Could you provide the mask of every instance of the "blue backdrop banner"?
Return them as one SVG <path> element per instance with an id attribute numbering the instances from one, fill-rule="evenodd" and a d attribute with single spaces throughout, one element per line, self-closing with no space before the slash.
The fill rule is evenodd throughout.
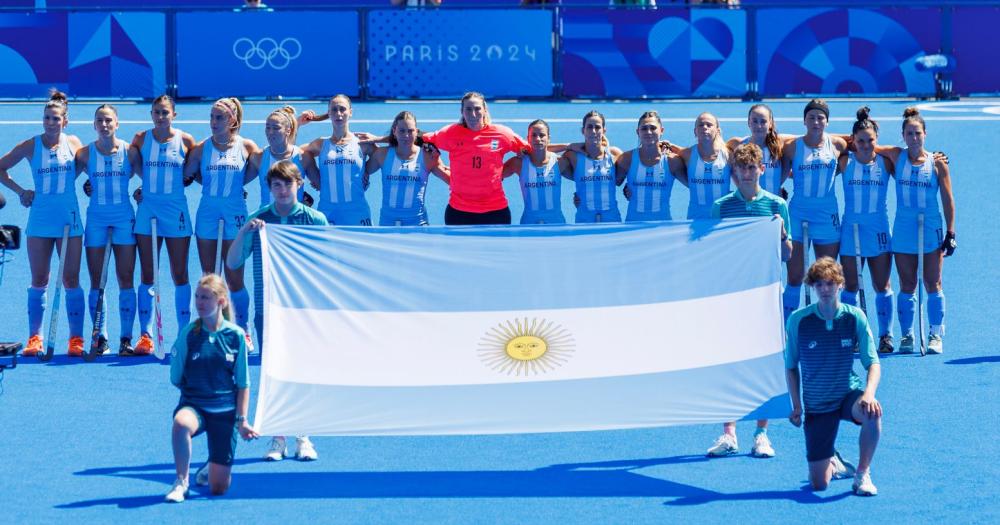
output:
<path id="1" fill-rule="evenodd" d="M 627 97 L 660 96 L 736 96 L 746 93 L 746 16 L 743 11 L 708 9 L 693 10 L 679 9 L 637 10 L 565 9 L 563 19 L 563 69 L 564 91 L 567 96 L 616 96 Z"/>
<path id="2" fill-rule="evenodd" d="M 65 91 L 68 87 L 67 13 L 47 13 L 37 14 L 17 13 L 15 14 L 0 14 L 0 69 L 3 73 L 0 77 L 0 97 L 43 97 L 49 87 L 55 87 Z M 44 41 L 40 40 L 38 35 L 44 35 Z"/>
<path id="3" fill-rule="evenodd" d="M 1000 58 L 1000 46 L 998 46 L 997 29 L 1000 25 L 1000 6 L 988 7 L 960 7 L 955 9 L 953 17 L 953 42 L 957 68 L 953 75 L 954 84 L 953 89 L 957 94 L 964 95 L 975 93 L 1000 93 Z"/>
<path id="4" fill-rule="evenodd" d="M 759 92 L 765 96 L 782 96 L 800 94 L 934 94 L 935 88 L 932 74 L 917 71 L 914 64 L 916 59 L 927 54 L 937 53 L 941 42 L 941 8 L 859 9 L 827 8 L 823 9 L 761 9 L 757 16 L 757 36 Z"/>
<path id="5" fill-rule="evenodd" d="M 69 20 L 69 77 L 71 94 L 75 96 L 111 97 L 155 97 L 165 92 L 166 84 L 166 50 L 165 17 L 164 13 L 71 13 Z"/>
<path id="6" fill-rule="evenodd" d="M 238 12 L 182 13 L 177 14 L 178 95 L 201 97 L 242 96 L 290 96 L 305 97 L 326 96 L 339 93 L 357 95 L 359 91 L 358 58 L 359 43 L 358 14 L 353 11 L 326 11 L 322 12 Z"/>
<path id="7" fill-rule="evenodd" d="M 378 97 L 403 97 L 412 96 L 455 97 L 471 90 L 480 91 L 489 96 L 551 96 L 553 91 L 552 42 L 552 12 L 547 10 L 378 10 L 368 13 L 367 42 L 369 74 L 368 85 L 370 95 Z"/>

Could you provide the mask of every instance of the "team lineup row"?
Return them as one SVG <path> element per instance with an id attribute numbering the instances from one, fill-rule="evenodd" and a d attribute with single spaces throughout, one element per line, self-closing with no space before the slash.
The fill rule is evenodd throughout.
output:
<path id="1" fill-rule="evenodd" d="M 640 146 L 624 153 L 606 141 L 604 116 L 593 110 L 582 118 L 583 143 L 553 144 L 543 119 L 529 124 L 527 141 L 505 126 L 492 124 L 485 97 L 475 92 L 462 97 L 460 121 L 435 132 L 419 132 L 414 115 L 405 111 L 396 116 L 387 137 L 351 132 L 352 101 L 341 94 L 330 99 L 325 116 L 284 107 L 270 113 L 264 126 L 268 144 L 264 149 L 239 135 L 243 114 L 242 105 L 234 98 L 219 99 L 210 110 L 211 137 L 201 142 L 173 126 L 175 103 L 165 95 L 152 102 L 152 129 L 137 133 L 130 144 L 116 137 L 117 111 L 105 104 L 94 113 L 95 141 L 87 146 L 63 130 L 69 119 L 65 95 L 55 92 L 44 108 L 42 134 L 23 141 L 0 159 L 0 179 L 30 210 L 26 235 L 32 278 L 29 299 L 29 354 L 42 347 L 40 332 L 51 254 L 68 227 L 68 247 L 64 271 L 72 355 L 81 353 L 83 296 L 78 277 L 83 246 L 91 279 L 90 310 L 94 318 L 106 245 L 114 252 L 121 295 L 122 355 L 151 353 L 152 218 L 167 247 L 180 327 L 191 317 L 187 263 L 191 234 L 195 235 L 203 273 L 216 271 L 248 215 L 242 187 L 257 177 L 261 186 L 262 206 L 270 203 L 265 171 L 278 160 L 290 160 L 319 192 L 316 207 L 332 225 L 371 225 L 371 210 L 365 197 L 370 175 L 381 170 L 383 193 L 379 225 L 411 226 L 429 223 L 423 199 L 431 172 L 451 186 L 445 224 L 508 224 L 512 221 L 501 181 L 517 173 L 525 205 L 521 223 L 563 223 L 560 181 L 565 178 L 575 183 L 576 223 L 619 221 L 618 186 L 629 200 L 625 220 L 671 220 L 670 197 L 675 180 L 689 189 L 687 219 L 710 218 L 713 204 L 732 189 L 732 150 L 741 143 L 756 143 L 764 154 L 759 186 L 776 195 L 785 181 L 792 178 L 789 230 L 792 242 L 784 300 L 786 317 L 799 306 L 808 243 L 818 256 L 841 256 L 847 278 L 843 300 L 857 304 L 859 255 L 870 267 L 883 352 L 891 349 L 894 309 L 889 280 L 894 257 L 902 289 L 897 302 L 904 351 L 912 351 L 918 254 L 924 253 L 923 278 L 927 288 L 932 351 L 941 351 L 944 328 L 944 297 L 941 287 L 942 257 L 955 249 L 955 209 L 947 163 L 925 151 L 926 125 L 915 109 L 906 110 L 902 128 L 905 148 L 878 145 L 879 125 L 861 109 L 850 135 L 828 134 L 829 108 L 823 101 L 812 100 L 803 111 L 803 136 L 778 134 L 770 108 L 760 103 L 749 108 L 747 137 L 723 140 L 716 117 L 704 112 L 695 121 L 696 144 L 683 149 L 664 141 L 662 124 L 655 110 L 641 114 L 636 130 Z M 240 325 L 247 327 L 249 301 L 241 269 L 225 271 Z M 299 146 L 295 142 L 300 124 L 329 118 L 332 134 Z M 91 192 L 85 233 L 76 196 L 75 177 L 86 171 Z M 202 184 L 202 198 L 192 224 L 183 187 L 196 180 Z M 33 189 L 22 187 L 7 171 L 24 159 L 32 165 Z M 141 176 L 141 201 L 136 212 L 127 196 L 130 177 Z M 891 230 L 886 206 L 890 176 L 895 180 L 896 214 Z M 139 291 L 133 289 L 136 244 L 142 273 Z M 141 332 L 137 346 L 131 347 L 132 328 L 137 310 Z M 834 187 L 838 175 L 843 175 L 843 216 Z M 449 166 L 440 161 L 440 149 L 449 153 Z M 313 200 L 299 188 L 299 200 Z"/>

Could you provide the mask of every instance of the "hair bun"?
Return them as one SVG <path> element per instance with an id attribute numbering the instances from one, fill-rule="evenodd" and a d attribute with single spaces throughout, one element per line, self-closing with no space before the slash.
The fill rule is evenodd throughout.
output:
<path id="1" fill-rule="evenodd" d="M 863 106 L 857 110 L 856 116 L 858 121 L 868 120 L 870 113 L 871 109 L 867 106 Z"/>
<path id="2" fill-rule="evenodd" d="M 49 101 L 60 102 L 66 104 L 68 101 L 66 94 L 53 87 L 49 91 Z"/>
<path id="3" fill-rule="evenodd" d="M 920 114 L 919 110 L 914 106 L 910 106 L 905 109 L 903 113 L 903 119 L 913 117 L 921 115 Z"/>

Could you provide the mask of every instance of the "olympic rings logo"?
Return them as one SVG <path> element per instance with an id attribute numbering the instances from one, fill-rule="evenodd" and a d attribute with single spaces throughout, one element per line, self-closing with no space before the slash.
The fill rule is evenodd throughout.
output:
<path id="1" fill-rule="evenodd" d="M 237 59 L 244 61 L 247 67 L 252 70 L 261 70 L 267 65 L 276 70 L 282 70 L 288 67 L 292 61 L 298 58 L 302 52 L 302 46 L 299 40 L 291 37 L 285 38 L 279 42 L 273 38 L 268 37 L 262 38 L 255 43 L 251 38 L 242 37 L 233 42 L 233 53 Z"/>

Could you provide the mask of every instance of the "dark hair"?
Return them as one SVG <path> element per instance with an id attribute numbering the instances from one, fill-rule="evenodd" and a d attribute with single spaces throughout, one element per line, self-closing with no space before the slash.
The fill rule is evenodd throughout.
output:
<path id="1" fill-rule="evenodd" d="M 541 119 L 537 119 L 528 124 L 529 135 L 530 133 L 530 129 L 537 125 L 543 125 L 547 133 L 551 134 L 549 124 L 545 120 Z"/>
<path id="2" fill-rule="evenodd" d="M 824 101 L 820 99 L 812 99 L 805 107 L 803 114 L 804 118 L 808 113 L 808 112 L 815 109 L 820 111 L 829 119 L 830 112 L 828 104 Z"/>
<path id="3" fill-rule="evenodd" d="M 926 131 L 926 123 L 916 107 L 911 106 L 906 108 L 903 113 L 903 120 L 902 129 L 905 131 L 907 124 L 914 123 L 918 123 L 921 127 L 923 131 Z"/>
<path id="4" fill-rule="evenodd" d="M 97 107 L 95 111 L 95 119 L 98 112 L 105 109 L 110 110 L 114 115 L 117 120 L 118 114 L 116 107 L 110 104 L 105 103 Z"/>
<path id="5" fill-rule="evenodd" d="M 176 105 L 174 99 L 170 95 L 166 94 L 162 94 L 153 100 L 151 106 L 154 106 L 159 103 L 163 103 L 169 105 L 172 111 L 172 112 L 176 112 Z"/>
<path id="6" fill-rule="evenodd" d="M 64 116 L 68 114 L 68 98 L 64 93 L 52 87 L 49 91 L 49 98 L 45 105 L 45 109 L 52 107 L 62 108 Z"/>
<path id="7" fill-rule="evenodd" d="M 770 107 L 765 104 L 760 103 L 752 105 L 748 112 L 748 117 L 757 109 L 765 109 L 768 114 L 769 125 L 765 138 L 765 145 L 770 153 L 771 159 L 777 159 L 781 157 L 782 149 L 782 142 L 776 129 L 776 125 L 773 118 L 773 112 Z"/>
<path id="8" fill-rule="evenodd" d="M 661 119 L 657 111 L 653 110 L 651 111 L 646 111 L 640 115 L 638 123 L 641 124 L 642 121 L 649 118 L 655 118 L 659 124 L 661 128 L 663 127 Z"/>
<path id="9" fill-rule="evenodd" d="M 879 128 L 877 122 L 869 117 L 870 109 L 867 105 L 857 110 L 857 119 L 852 128 L 852 135 L 856 134 L 860 131 L 867 129 L 871 129 L 877 136 L 879 132 Z"/>
<path id="10" fill-rule="evenodd" d="M 586 125 L 586 121 L 592 117 L 596 117 L 600 119 L 602 126 L 606 128 L 606 120 L 603 114 L 602 114 L 596 110 L 592 110 L 585 114 L 582 120 L 582 125 L 584 126 Z"/>

